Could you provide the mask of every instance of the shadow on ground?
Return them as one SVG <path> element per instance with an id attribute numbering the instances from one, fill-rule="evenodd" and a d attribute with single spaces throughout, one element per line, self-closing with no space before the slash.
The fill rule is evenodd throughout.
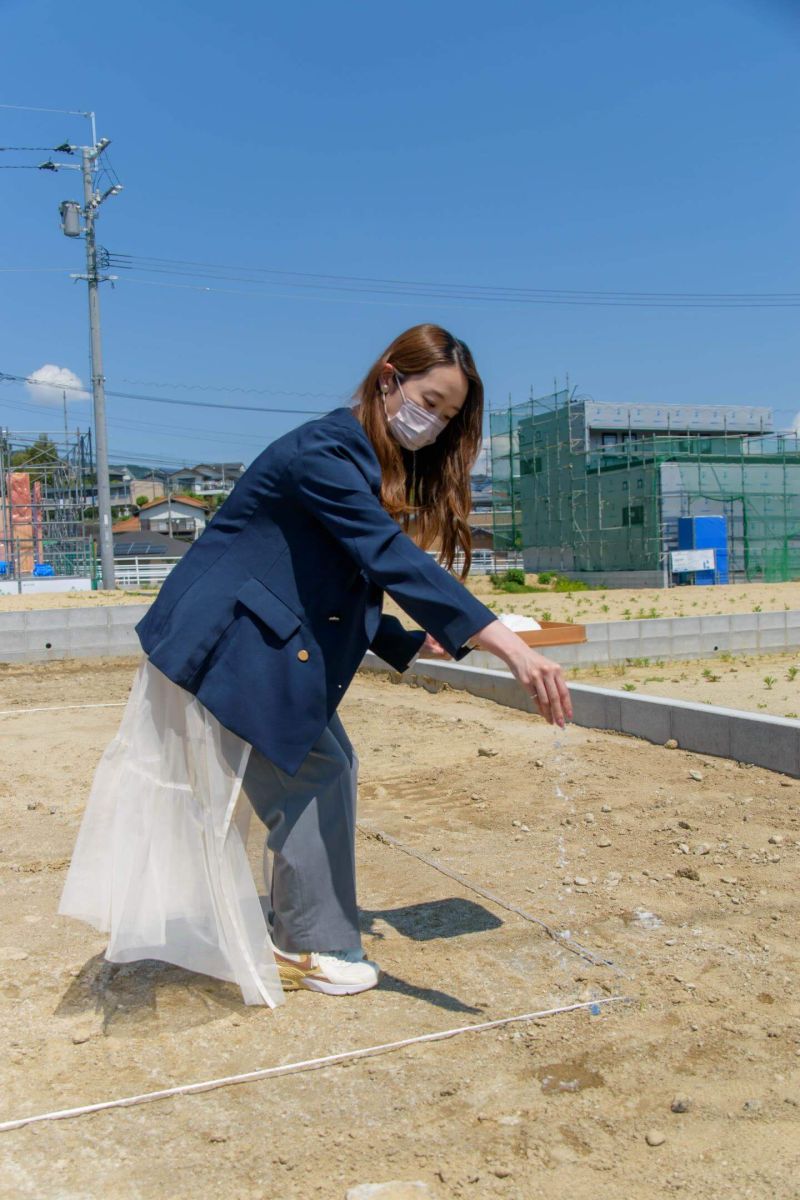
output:
<path id="1" fill-rule="evenodd" d="M 371 910 L 361 910 L 361 930 L 379 938 L 385 936 L 373 926 L 377 920 L 386 922 L 405 937 L 418 941 L 426 941 L 494 930 L 502 926 L 503 922 L 486 908 L 470 900 L 456 897 L 408 905 L 391 909 Z"/>

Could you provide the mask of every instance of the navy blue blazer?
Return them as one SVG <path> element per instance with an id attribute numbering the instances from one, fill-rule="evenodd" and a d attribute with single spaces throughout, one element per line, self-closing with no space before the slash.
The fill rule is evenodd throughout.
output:
<path id="1" fill-rule="evenodd" d="M 220 722 L 293 776 L 335 711 L 368 648 L 402 672 L 430 632 L 456 660 L 469 652 L 464 642 L 496 616 L 408 536 L 380 504 L 381 467 L 368 437 L 351 407 L 340 407 L 277 438 L 254 460 L 200 537 L 167 577 L 150 609 L 136 627 L 144 652 L 167 677 L 199 698 Z M 423 629 L 406 631 L 397 619 L 380 613 L 385 590 Z"/>

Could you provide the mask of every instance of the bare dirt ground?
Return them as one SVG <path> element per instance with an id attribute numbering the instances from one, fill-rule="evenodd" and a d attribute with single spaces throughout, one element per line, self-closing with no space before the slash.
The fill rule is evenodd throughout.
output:
<path id="1" fill-rule="evenodd" d="M 103 607 L 111 605 L 140 604 L 151 602 L 156 594 L 155 589 L 144 589 L 140 591 L 116 590 L 79 591 L 7 595 L 0 595 L 0 612 L 93 607 Z"/>
<path id="2" fill-rule="evenodd" d="M 0 1120 L 243 1071 L 587 999 L 625 994 L 633 1001 L 464 1036 L 334 1067 L 0 1134 L 0 1195 L 16 1197 L 227 1197 L 244 1200 L 313 1196 L 341 1200 L 353 1184 L 391 1179 L 422 1180 L 433 1197 L 641 1200 L 664 1196 L 774 1200 L 800 1196 L 800 1032 L 797 865 L 800 848 L 800 784 L 772 773 L 572 726 L 562 734 L 530 716 L 447 690 L 434 694 L 367 675 L 356 680 L 340 710 L 361 759 L 361 819 L 571 936 L 563 941 L 379 840 L 360 833 L 358 850 L 365 947 L 387 973 L 376 991 L 343 999 L 295 992 L 278 1011 L 244 1007 L 232 986 L 151 962 L 118 968 L 103 961 L 103 936 L 54 913 L 95 763 L 118 723 L 119 708 L 74 709 L 0 717 L 0 878 L 4 915 L 0 944 L 0 1034 L 5 1051 Z M 97 661 L 6 667 L 0 676 L 1 708 L 121 702 L 128 692 L 134 661 Z M 569 946 L 588 946 L 615 965 L 593 965 Z"/>
<path id="3" fill-rule="evenodd" d="M 541 593 L 509 594 L 497 591 L 486 576 L 472 576 L 469 581 L 469 588 L 496 611 L 519 612 L 554 621 L 572 620 L 578 623 L 644 618 L 649 615 L 664 617 L 794 610 L 800 609 L 800 582 L 767 584 L 756 583 L 713 586 L 695 586 L 666 589 L 602 589 L 569 593 L 545 592 Z M 0 595 L 0 612 L 110 604 L 146 603 L 154 598 L 155 591 L 151 588 L 134 591 L 101 591 L 12 596 Z M 387 596 L 384 610 L 398 614 L 406 623 L 414 624 Z M 536 585 L 538 576 L 531 574 L 525 576 L 529 584 Z"/>
<path id="4" fill-rule="evenodd" d="M 793 610 L 800 609 L 800 582 L 768 584 L 746 584 L 678 587 L 667 589 L 603 589 L 583 591 L 511 594 L 498 591 L 487 576 L 474 576 L 469 581 L 470 590 L 497 612 L 518 612 L 539 619 L 580 623 L 612 621 L 653 617 L 674 617 Z M 409 620 L 387 597 L 385 610 Z M 526 583 L 536 586 L 538 576 L 528 573 Z"/>
<path id="5" fill-rule="evenodd" d="M 756 655 L 720 653 L 710 658 L 690 660 L 635 659 L 611 666 L 566 669 L 569 679 L 596 686 L 676 698 L 723 707 L 758 712 L 793 719 L 800 719 L 800 652 Z"/>

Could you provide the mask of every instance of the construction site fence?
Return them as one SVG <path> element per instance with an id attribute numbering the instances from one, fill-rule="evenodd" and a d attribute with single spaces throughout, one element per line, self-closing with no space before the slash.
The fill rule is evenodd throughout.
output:
<path id="1" fill-rule="evenodd" d="M 497 550 L 524 552 L 531 570 L 552 569 L 578 573 L 659 572 L 665 584 L 680 582 L 668 571 L 670 551 L 676 549 L 679 517 L 721 516 L 725 518 L 730 581 L 782 582 L 800 578 L 800 440 L 796 434 L 662 434 L 620 429 L 614 445 L 591 445 L 581 403 L 564 390 L 490 414 L 494 543 Z"/>

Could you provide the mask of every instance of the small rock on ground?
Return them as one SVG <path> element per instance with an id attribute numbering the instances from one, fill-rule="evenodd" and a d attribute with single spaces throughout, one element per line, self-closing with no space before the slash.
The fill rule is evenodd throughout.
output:
<path id="1" fill-rule="evenodd" d="M 654 1129 L 648 1131 L 645 1135 L 645 1140 L 648 1145 L 652 1147 L 656 1147 L 662 1145 L 666 1139 L 664 1134 L 659 1130 Z"/>

